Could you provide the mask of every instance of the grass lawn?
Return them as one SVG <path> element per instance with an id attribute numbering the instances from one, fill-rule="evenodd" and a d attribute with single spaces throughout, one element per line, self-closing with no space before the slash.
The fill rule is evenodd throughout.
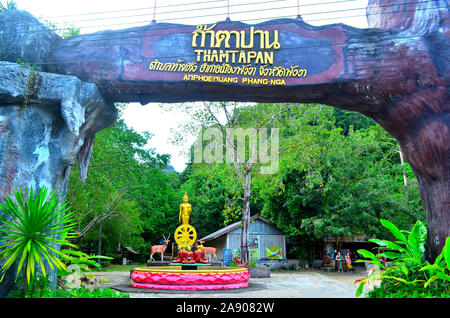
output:
<path id="1" fill-rule="evenodd" d="M 147 265 L 143 263 L 142 264 L 138 263 L 135 263 L 137 264 L 127 265 L 111 264 L 107 266 L 102 267 L 102 271 L 112 272 L 116 271 L 121 272 L 128 272 L 132 269 L 136 267 L 146 267 Z"/>

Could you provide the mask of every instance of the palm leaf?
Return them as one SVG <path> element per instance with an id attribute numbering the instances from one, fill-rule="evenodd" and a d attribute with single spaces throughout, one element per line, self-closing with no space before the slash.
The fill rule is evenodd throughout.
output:
<path id="1" fill-rule="evenodd" d="M 73 215 L 69 210 L 66 203 L 60 203 L 54 191 L 50 193 L 46 188 L 42 188 L 35 192 L 33 188 L 23 191 L 19 188 L 14 194 L 15 202 L 8 196 L 4 199 L 4 203 L 0 204 L 1 215 L 0 220 L 3 224 L 0 227 L 0 237 L 7 243 L 2 244 L 0 252 L 0 259 L 6 259 L 1 269 L 3 273 L 1 280 L 14 262 L 19 259 L 18 269 L 16 279 L 22 269 L 24 273 L 24 279 L 29 282 L 35 274 L 36 265 L 40 267 L 44 276 L 46 275 L 44 259 L 51 268 L 65 268 L 64 264 L 57 258 L 62 255 L 57 249 L 62 245 L 75 246 L 66 240 L 75 236 L 69 234 L 76 224 L 73 219 Z"/>

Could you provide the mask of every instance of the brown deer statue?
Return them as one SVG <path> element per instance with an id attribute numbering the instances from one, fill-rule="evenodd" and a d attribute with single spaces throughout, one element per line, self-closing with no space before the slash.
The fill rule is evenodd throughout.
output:
<path id="1" fill-rule="evenodd" d="M 154 254 L 158 252 L 161 254 L 161 261 L 163 261 L 163 257 L 168 244 L 170 242 L 169 237 L 170 239 L 170 233 L 169 236 L 166 238 L 163 234 L 164 244 L 162 245 L 153 245 L 151 248 L 151 252 L 150 259 L 151 261 L 155 261 L 155 259 L 153 257 Z"/>
<path id="2" fill-rule="evenodd" d="M 210 247 L 208 247 L 204 246 L 204 241 L 199 241 L 200 245 L 202 245 L 203 247 L 204 254 L 207 259 L 207 254 L 212 254 L 211 262 L 212 260 L 216 261 L 217 259 L 216 252 L 216 248 Z"/>

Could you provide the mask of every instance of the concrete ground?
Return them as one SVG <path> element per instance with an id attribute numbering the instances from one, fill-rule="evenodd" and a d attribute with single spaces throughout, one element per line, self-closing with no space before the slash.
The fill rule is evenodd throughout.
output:
<path id="1" fill-rule="evenodd" d="M 194 296 L 198 298 L 280 298 L 355 298 L 355 292 L 358 286 L 354 284 L 355 280 L 367 277 L 366 271 L 360 270 L 355 272 L 345 273 L 314 271 L 301 271 L 271 272 L 270 278 L 251 278 L 249 281 L 249 287 L 240 289 L 230 290 L 208 291 L 176 291 L 154 290 L 131 288 L 130 272 L 103 272 L 93 273 L 97 277 L 106 279 L 107 282 L 100 283 L 99 287 L 108 287 L 128 293 L 129 293 L 131 298 L 188 298 Z"/>

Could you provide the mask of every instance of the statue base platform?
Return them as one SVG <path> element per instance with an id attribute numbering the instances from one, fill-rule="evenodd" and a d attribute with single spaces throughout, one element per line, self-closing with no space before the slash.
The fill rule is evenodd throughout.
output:
<path id="1" fill-rule="evenodd" d="M 199 263 L 190 264 L 176 263 L 170 263 L 169 266 L 181 266 L 181 269 L 184 270 L 198 270 L 198 267 L 205 266 L 211 266 L 211 264 Z"/>
<path id="2" fill-rule="evenodd" d="M 131 275 L 132 282 L 131 286 L 137 288 L 176 290 L 208 290 L 231 289 L 248 287 L 248 281 L 250 277 L 247 268 L 231 267 L 216 267 L 205 264 L 173 264 L 172 266 L 162 267 L 157 267 L 135 268 Z M 181 267 L 186 265 L 187 270 Z"/>
<path id="3" fill-rule="evenodd" d="M 166 266 L 170 265 L 170 262 L 168 261 L 147 261 L 147 266 Z"/>

